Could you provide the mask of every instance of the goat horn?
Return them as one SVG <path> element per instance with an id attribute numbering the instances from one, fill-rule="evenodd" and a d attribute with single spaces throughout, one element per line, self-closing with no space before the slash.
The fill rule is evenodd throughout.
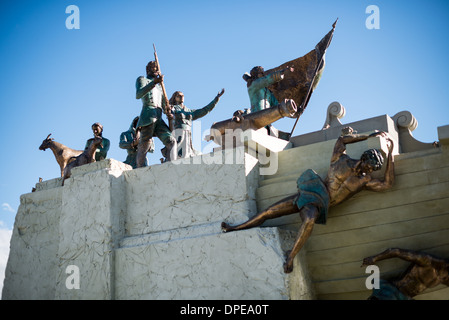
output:
<path id="1" fill-rule="evenodd" d="M 51 136 L 51 132 L 47 137 L 46 139 L 47 139 Z"/>

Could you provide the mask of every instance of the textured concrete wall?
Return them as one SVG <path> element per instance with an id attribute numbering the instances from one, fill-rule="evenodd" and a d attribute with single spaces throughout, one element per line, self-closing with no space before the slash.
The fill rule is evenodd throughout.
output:
<path id="1" fill-rule="evenodd" d="M 59 263 L 57 256 L 59 244 L 59 222 L 62 206 L 62 188 L 56 188 L 22 195 L 20 199 L 20 205 L 17 213 L 10 246 L 10 253 L 5 273 L 4 285 L 2 295 L 2 299 L 54 299 L 56 294 L 55 277 Z"/>
<path id="2" fill-rule="evenodd" d="M 263 208 L 296 191 L 296 180 L 305 169 L 314 168 L 321 176 L 325 175 L 335 140 L 322 141 L 279 152 L 276 162 L 280 165 L 276 175 L 260 176 L 260 165 L 254 153 L 246 154 L 241 147 L 198 157 L 189 164 L 179 161 L 134 170 L 120 162 L 110 159 L 73 169 L 73 176 L 61 187 L 61 178 L 39 183 L 35 192 L 22 195 L 14 227 L 2 298 L 7 299 L 314 299 L 364 299 L 369 293 L 364 286 L 366 275 L 360 265 L 363 258 L 392 246 L 423 250 L 448 257 L 448 189 L 449 174 L 447 128 L 439 129 L 441 146 L 437 148 L 396 155 L 396 183 L 392 189 L 383 193 L 362 192 L 330 211 L 327 225 L 316 225 L 312 236 L 295 260 L 293 273 L 283 273 L 284 253 L 292 246 L 300 221 L 297 214 L 267 222 L 262 228 L 223 234 L 219 226 L 224 219 L 231 224 L 243 222 Z M 357 157 L 366 149 L 376 147 L 386 150 L 378 137 L 352 145 L 348 150 L 349 155 Z M 382 276 L 399 273 L 407 266 L 401 261 L 387 261 L 381 265 Z M 80 289 L 69 289 L 66 285 L 70 275 L 66 272 L 71 265 L 79 270 Z M 449 289 L 440 286 L 429 291 L 417 298 L 447 298 Z M 243 156 L 235 157 L 234 151 Z"/>
<path id="3" fill-rule="evenodd" d="M 133 246 L 129 241 L 126 247 L 120 248 L 117 253 L 117 299 L 250 299 L 309 299 L 314 298 L 304 261 L 297 259 L 294 272 L 288 275 L 283 272 L 284 253 L 294 242 L 294 234 L 287 231 L 281 231 L 277 228 L 257 228 L 228 234 L 217 232 L 212 234 L 165 241 L 157 241 Z"/>
<path id="4" fill-rule="evenodd" d="M 313 292 L 304 257 L 297 261 L 295 271 L 288 275 L 283 272 L 284 253 L 292 244 L 294 234 L 274 228 L 251 230 L 226 234 L 221 233 L 221 222 L 240 223 L 256 213 L 256 191 L 259 181 L 259 160 L 243 151 L 245 147 L 236 149 L 216 152 L 214 158 L 209 155 L 201 156 L 198 164 L 189 164 L 179 161 L 133 170 L 128 166 L 111 159 L 75 168 L 72 177 L 61 187 L 61 178 L 43 182 L 36 187 L 37 191 L 22 196 L 22 203 L 17 216 L 3 294 L 3 299 L 224 299 L 313 299 Z M 79 273 L 79 289 L 68 289 L 67 284 L 73 265 Z"/>

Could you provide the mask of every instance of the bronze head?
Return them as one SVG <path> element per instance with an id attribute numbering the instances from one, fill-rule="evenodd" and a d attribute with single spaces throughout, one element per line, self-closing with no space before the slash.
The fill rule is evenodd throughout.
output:
<path id="1" fill-rule="evenodd" d="M 103 126 L 99 123 L 97 122 L 93 124 L 92 125 L 91 127 L 94 134 L 94 136 L 102 136 L 103 128 Z"/>
<path id="2" fill-rule="evenodd" d="M 260 66 L 255 66 L 257 67 L 252 68 L 250 72 L 251 77 L 252 79 L 256 79 L 263 76 L 264 72 L 264 68 Z"/>
<path id="3" fill-rule="evenodd" d="M 257 67 L 252 68 L 249 74 L 247 71 L 242 77 L 247 83 L 248 88 L 252 83 L 252 81 L 253 81 L 263 76 L 264 74 L 264 68 L 260 66 L 255 66 Z"/>
<path id="4" fill-rule="evenodd" d="M 159 72 L 157 64 L 155 61 L 151 61 L 147 64 L 146 68 L 146 72 L 148 77 L 153 77 L 157 74 L 158 70 Z"/>
<path id="5" fill-rule="evenodd" d="M 367 171 L 376 171 L 381 169 L 384 162 L 384 159 L 379 149 L 369 149 L 363 153 L 360 159 L 362 163 L 362 167 L 370 169 L 372 169 Z"/>
<path id="6" fill-rule="evenodd" d="M 43 150 L 44 151 L 48 148 L 50 147 L 50 143 L 55 139 L 51 138 L 50 139 L 51 134 L 51 132 L 47 137 L 47 138 L 43 140 L 42 144 L 40 145 L 39 150 Z"/>
<path id="7" fill-rule="evenodd" d="M 184 101 L 184 94 L 180 91 L 175 91 L 169 101 L 169 104 L 172 105 L 179 105 L 183 103 Z"/>

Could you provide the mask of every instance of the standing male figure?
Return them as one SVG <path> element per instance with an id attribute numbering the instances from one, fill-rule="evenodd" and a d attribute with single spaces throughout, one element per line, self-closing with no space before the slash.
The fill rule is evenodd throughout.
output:
<path id="1" fill-rule="evenodd" d="M 106 159 L 108 150 L 109 150 L 110 146 L 110 142 L 107 138 L 103 137 L 103 127 L 98 121 L 91 126 L 94 136 L 94 138 L 88 139 L 86 143 L 84 151 L 88 151 L 87 150 L 91 144 L 95 139 L 95 137 L 101 137 L 102 139 L 102 144 L 96 149 L 95 154 L 95 159 L 96 161 L 100 161 Z"/>
<path id="2" fill-rule="evenodd" d="M 165 146 L 167 151 L 167 161 L 177 160 L 177 152 L 176 141 L 169 128 L 162 118 L 162 114 L 168 107 L 165 102 L 167 98 L 163 96 L 163 91 L 161 85 L 163 78 L 158 69 L 156 61 L 150 61 L 146 68 L 147 77 L 139 76 L 136 82 L 136 99 L 141 99 L 143 104 L 142 109 L 137 126 L 140 131 L 140 138 L 137 150 L 137 155 L 136 162 L 137 168 L 144 166 L 146 155 L 151 146 L 151 140 L 153 136 L 157 136 Z M 169 120 L 174 117 L 170 112 L 165 112 Z"/>
<path id="3" fill-rule="evenodd" d="M 226 232 L 246 229 L 258 226 L 267 220 L 299 212 L 302 222 L 294 245 L 288 256 L 283 269 L 287 274 L 293 270 L 293 260 L 311 234 L 315 223 L 325 224 L 329 207 L 335 206 L 363 190 L 382 191 L 391 187 L 394 181 L 393 148 L 393 140 L 384 132 L 376 132 L 369 135 L 361 135 L 351 134 L 339 137 L 335 145 L 326 179 L 323 181 L 317 173 L 310 169 L 304 172 L 297 181 L 298 193 L 287 197 L 272 205 L 246 222 L 233 227 L 224 222 L 222 224 L 222 230 Z M 383 162 L 383 157 L 378 149 L 370 149 L 364 152 L 359 160 L 350 158 L 346 153 L 346 144 L 358 142 L 378 135 L 387 140 L 389 152 L 384 180 L 375 179 L 370 175 L 373 171 L 381 169 Z"/>

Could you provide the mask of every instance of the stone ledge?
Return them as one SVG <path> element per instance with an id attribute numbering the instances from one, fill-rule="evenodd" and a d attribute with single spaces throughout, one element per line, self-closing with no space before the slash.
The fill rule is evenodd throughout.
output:
<path id="1" fill-rule="evenodd" d="M 88 164 L 83 165 L 72 169 L 72 176 L 78 176 L 87 173 L 99 170 L 107 169 L 110 170 L 116 170 L 123 171 L 132 170 L 131 166 L 119 161 L 109 158 L 101 161 L 98 161 Z"/>
<path id="2" fill-rule="evenodd" d="M 183 239 L 194 238 L 212 235 L 217 235 L 222 233 L 221 228 L 221 222 L 214 223 L 197 225 L 175 229 L 146 234 L 129 236 L 122 238 L 119 244 L 120 248 L 134 247 L 136 246 L 153 244 L 170 241 L 174 241 Z"/>

